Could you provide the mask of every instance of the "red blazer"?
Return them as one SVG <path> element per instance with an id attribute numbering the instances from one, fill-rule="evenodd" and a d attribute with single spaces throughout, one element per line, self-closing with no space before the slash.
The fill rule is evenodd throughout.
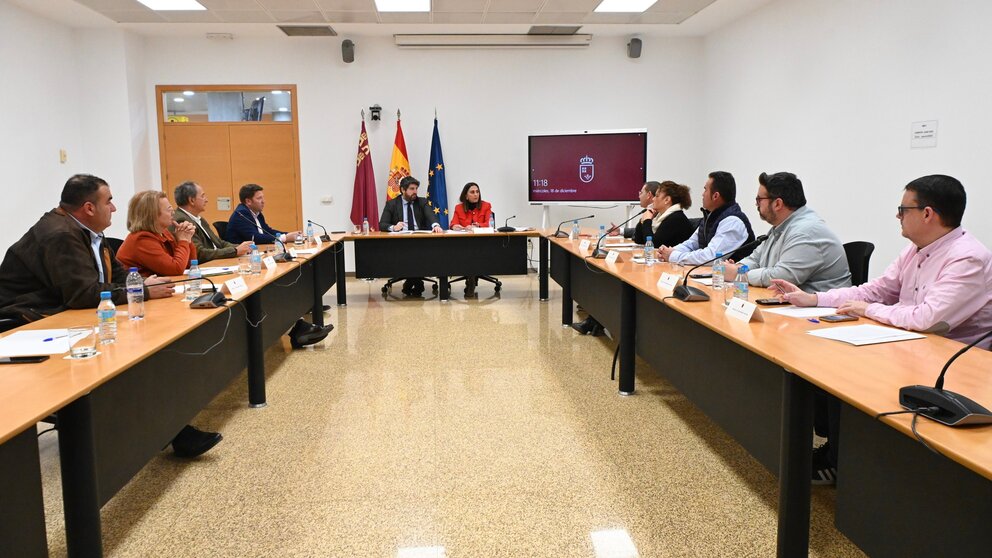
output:
<path id="1" fill-rule="evenodd" d="M 482 201 L 476 209 L 468 211 L 465 210 L 464 204 L 458 203 L 455 207 L 454 215 L 451 220 L 451 226 L 458 224 L 467 227 L 472 226 L 474 222 L 479 226 L 483 227 L 494 226 L 489 224 L 490 216 L 492 211 L 490 202 Z"/>
<path id="2" fill-rule="evenodd" d="M 188 241 L 178 242 L 171 232 L 167 231 L 162 235 L 146 231 L 128 234 L 116 256 L 118 260 L 126 267 L 137 267 L 140 274 L 146 277 L 153 274 L 164 276 L 175 276 L 182 275 L 189 265 L 191 260 L 197 258 L 196 246 Z"/>

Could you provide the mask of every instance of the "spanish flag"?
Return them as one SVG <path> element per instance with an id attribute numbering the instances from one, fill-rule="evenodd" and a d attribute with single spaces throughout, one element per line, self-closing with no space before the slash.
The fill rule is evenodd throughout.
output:
<path id="1" fill-rule="evenodd" d="M 400 120 L 398 114 L 397 121 L 397 126 L 390 166 L 390 170 L 387 183 L 387 200 L 391 200 L 400 194 L 400 190 L 399 185 L 402 178 L 410 175 L 410 166 L 409 162 Z"/>

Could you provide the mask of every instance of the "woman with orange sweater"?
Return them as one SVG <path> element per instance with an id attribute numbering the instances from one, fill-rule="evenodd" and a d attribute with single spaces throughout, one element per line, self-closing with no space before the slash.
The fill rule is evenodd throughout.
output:
<path id="1" fill-rule="evenodd" d="M 195 232 L 195 225 L 189 222 L 179 223 L 175 228 L 175 237 L 168 227 L 174 224 L 172 207 L 164 192 L 148 190 L 135 194 L 130 201 L 128 207 L 127 227 L 130 232 L 117 253 L 117 259 L 126 267 L 137 267 L 139 272 L 143 276 L 155 275 L 172 276 L 182 275 L 192 260 L 197 258 L 195 245 L 190 241 Z"/>

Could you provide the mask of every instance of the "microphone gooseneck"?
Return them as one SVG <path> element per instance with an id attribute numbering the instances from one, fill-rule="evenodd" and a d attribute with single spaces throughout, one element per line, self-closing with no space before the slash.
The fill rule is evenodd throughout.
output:
<path id="1" fill-rule="evenodd" d="M 692 267 L 687 273 L 683 280 L 682 284 L 674 289 L 673 294 L 678 300 L 689 302 L 706 301 L 710 299 L 709 295 L 701 289 L 687 285 L 689 276 L 692 272 L 700 267 L 711 263 L 721 256 L 717 256 Z M 755 247 L 767 240 L 768 235 L 761 235 L 752 241 L 742 245 L 723 256 L 728 258 L 741 251 L 746 249 Z"/>
<path id="2" fill-rule="evenodd" d="M 612 227 L 599 237 L 597 244 L 593 253 L 593 258 L 606 258 L 606 251 L 600 248 L 602 242 L 604 238 L 614 231 L 625 225 L 636 218 L 645 213 L 649 209 L 645 208 L 621 223 Z"/>
<path id="3" fill-rule="evenodd" d="M 561 222 L 558 226 L 554 235 L 552 235 L 556 238 L 561 238 L 566 237 L 569 235 L 561 231 L 561 227 L 566 223 L 574 221 L 579 221 L 588 219 L 596 217 L 594 215 L 590 215 L 584 217 L 573 219 L 568 219 Z"/>

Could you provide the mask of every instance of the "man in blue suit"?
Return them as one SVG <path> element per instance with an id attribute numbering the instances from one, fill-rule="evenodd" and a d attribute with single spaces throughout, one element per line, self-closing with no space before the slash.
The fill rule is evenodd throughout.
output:
<path id="1" fill-rule="evenodd" d="M 292 243 L 301 233 L 300 231 L 290 232 L 279 231 L 267 225 L 262 213 L 265 203 L 263 189 L 259 184 L 246 184 L 240 188 L 239 195 L 240 203 L 230 217 L 224 239 L 235 244 L 239 244 L 245 241 L 251 241 L 258 245 L 263 244 L 274 244 L 276 239 L 284 243 Z"/>

